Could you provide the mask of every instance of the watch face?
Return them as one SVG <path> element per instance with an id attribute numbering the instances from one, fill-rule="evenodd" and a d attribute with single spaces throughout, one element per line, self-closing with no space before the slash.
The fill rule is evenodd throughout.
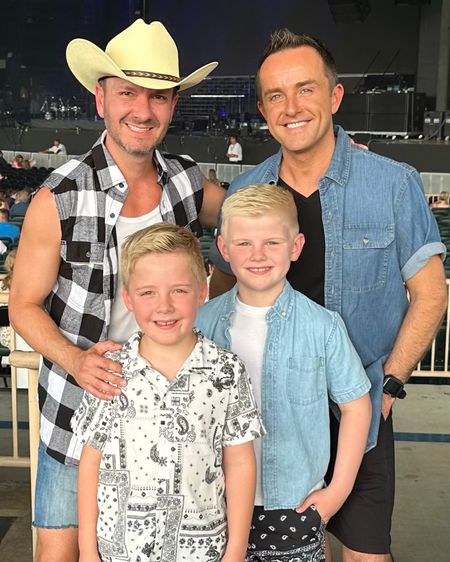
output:
<path id="1" fill-rule="evenodd" d="M 388 376 L 384 381 L 383 386 L 383 391 L 386 393 L 390 394 L 391 396 L 398 397 L 402 394 L 404 393 L 403 386 L 403 384 Z"/>

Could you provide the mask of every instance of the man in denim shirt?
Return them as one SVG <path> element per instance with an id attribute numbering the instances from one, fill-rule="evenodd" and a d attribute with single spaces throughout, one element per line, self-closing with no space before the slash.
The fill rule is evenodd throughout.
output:
<path id="1" fill-rule="evenodd" d="M 262 57 L 257 74 L 258 105 L 274 138 L 281 144 L 281 150 L 252 170 L 238 177 L 230 186 L 228 195 L 245 185 L 260 182 L 282 185 L 294 195 L 306 243 L 300 259 L 293 264 L 287 277 L 292 286 L 317 302 L 342 314 L 350 336 L 371 381 L 372 421 L 368 445 L 353 491 L 339 512 L 330 521 L 328 529 L 343 542 L 343 562 L 390 562 L 390 532 L 394 493 L 394 454 L 391 410 L 395 399 L 404 397 L 403 385 L 432 341 L 446 307 L 446 288 L 442 257 L 445 252 L 435 221 L 426 204 L 419 175 L 414 168 L 354 147 L 341 127 L 333 128 L 332 115 L 339 109 L 344 89 L 337 82 L 336 65 L 330 52 L 318 41 L 306 35 L 296 35 L 284 29 L 274 33 Z M 212 259 L 216 266 L 211 285 L 212 296 L 228 289 L 233 281 L 225 263 L 217 253 Z M 337 434 L 334 421 L 332 425 L 332 442 Z"/>

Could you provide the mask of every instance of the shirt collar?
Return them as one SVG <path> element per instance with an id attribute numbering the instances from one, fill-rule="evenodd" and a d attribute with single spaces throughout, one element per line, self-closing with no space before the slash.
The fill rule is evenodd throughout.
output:
<path id="1" fill-rule="evenodd" d="M 291 313 L 294 303 L 294 290 L 288 281 L 286 280 L 282 291 L 269 311 L 267 315 L 268 320 L 276 316 L 284 320 L 288 319 Z M 235 284 L 232 289 L 225 294 L 224 298 L 226 299 L 224 308 L 225 312 L 225 319 L 229 320 L 234 312 L 236 307 L 237 292 L 238 292 L 237 284 Z"/>
<path id="2" fill-rule="evenodd" d="M 157 167 L 158 179 L 157 181 L 163 185 L 167 184 L 168 174 L 168 170 L 167 165 L 162 155 L 159 150 L 155 149 L 154 152 L 154 161 Z"/>
<path id="3" fill-rule="evenodd" d="M 349 177 L 351 161 L 351 143 L 349 137 L 341 127 L 337 125 L 333 128 L 336 140 L 332 159 L 328 168 L 324 176 L 345 187 Z M 282 155 L 281 147 L 273 157 L 268 167 L 263 181 L 269 183 L 273 183 L 278 181 Z"/>
<path id="4" fill-rule="evenodd" d="M 177 379 L 190 375 L 198 375 L 204 378 L 209 378 L 212 370 L 209 354 L 204 351 L 204 347 L 207 343 L 203 335 L 195 330 L 197 337 L 197 342 L 193 350 L 180 369 L 176 378 L 169 382 L 173 383 Z M 152 368 L 150 363 L 143 357 L 139 354 L 139 344 L 142 336 L 142 332 L 136 332 L 131 336 L 123 346 L 122 351 L 124 358 L 133 360 L 133 368 L 131 373 L 124 373 L 124 378 L 130 378 L 137 373 L 145 374 L 146 370 Z"/>
<path id="5" fill-rule="evenodd" d="M 105 141 L 107 132 L 105 129 L 92 148 L 92 153 L 93 163 L 99 179 L 100 188 L 104 191 L 108 190 L 116 186 L 122 187 L 126 185 L 126 181 L 121 171 L 113 159 L 106 146 Z M 153 157 L 157 170 L 158 177 L 157 181 L 163 185 L 167 184 L 168 172 L 167 166 L 163 157 L 159 151 L 155 148 Z"/>
<path id="6" fill-rule="evenodd" d="M 268 320 L 276 315 L 283 320 L 287 320 L 289 317 L 293 307 L 294 303 L 294 290 L 288 281 L 286 279 L 283 289 L 281 293 L 276 300 L 274 304 L 270 310 L 268 314 Z"/>
<path id="7" fill-rule="evenodd" d="M 340 185 L 344 186 L 347 184 L 350 172 L 351 156 L 351 143 L 349 137 L 340 126 L 334 126 L 334 132 L 336 139 L 335 147 L 332 159 L 328 168 L 324 175 L 326 177 L 334 181 Z"/>
<path id="8" fill-rule="evenodd" d="M 113 187 L 126 184 L 125 178 L 119 168 L 114 161 L 105 144 L 105 139 L 107 133 L 105 129 L 100 137 L 92 147 L 92 153 L 93 165 L 98 177 L 100 187 L 102 191 L 107 191 Z"/>
<path id="9" fill-rule="evenodd" d="M 262 183 L 271 183 L 273 184 L 278 182 L 279 178 L 279 173 L 281 164 L 282 156 L 282 149 L 280 148 L 274 155 L 270 157 L 268 166 L 264 175 L 262 179 Z"/>

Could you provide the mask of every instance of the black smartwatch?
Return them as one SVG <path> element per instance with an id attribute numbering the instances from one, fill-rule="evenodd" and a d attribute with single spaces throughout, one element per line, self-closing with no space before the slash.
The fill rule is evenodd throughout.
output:
<path id="1" fill-rule="evenodd" d="M 393 375 L 389 374 L 384 376 L 383 388 L 383 392 L 389 395 L 394 398 L 402 399 L 406 397 L 406 392 L 404 389 L 404 383 L 399 379 Z"/>

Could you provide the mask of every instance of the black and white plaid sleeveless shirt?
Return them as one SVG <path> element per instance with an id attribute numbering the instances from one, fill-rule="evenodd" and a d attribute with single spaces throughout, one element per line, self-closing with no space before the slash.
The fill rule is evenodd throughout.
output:
<path id="1" fill-rule="evenodd" d="M 57 280 L 45 303 L 46 309 L 65 337 L 77 346 L 86 349 L 99 341 L 107 339 L 113 298 L 115 294 L 118 272 L 118 252 L 115 225 L 127 194 L 127 183 L 105 147 L 103 135 L 86 155 L 69 161 L 51 174 L 43 184 L 53 192 L 59 215 L 62 235 L 60 253 L 61 260 Z M 70 420 L 84 393 L 71 375 L 45 357 L 39 375 L 39 402 L 41 414 L 40 436 L 50 455 L 64 464 L 77 464 L 82 447 L 71 431 Z M 164 221 L 187 227 L 200 237 L 202 232 L 198 217 L 203 198 L 202 174 L 196 163 L 185 157 L 154 152 L 158 171 L 158 182 L 162 188 L 160 210 Z"/>

